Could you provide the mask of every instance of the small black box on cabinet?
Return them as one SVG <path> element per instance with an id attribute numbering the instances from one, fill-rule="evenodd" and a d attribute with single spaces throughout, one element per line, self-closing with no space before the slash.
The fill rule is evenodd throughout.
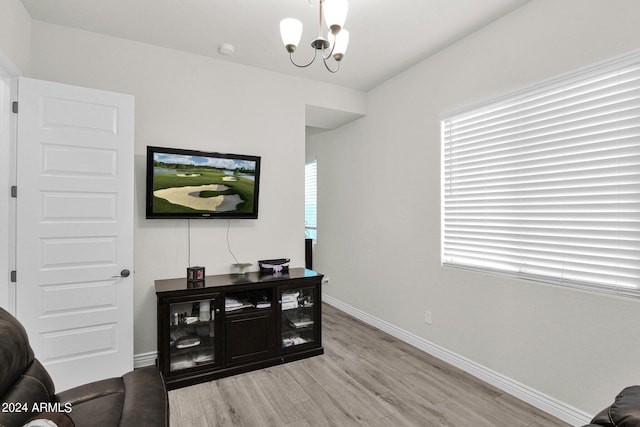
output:
<path id="1" fill-rule="evenodd" d="M 187 270 L 187 280 L 204 280 L 205 274 L 205 267 L 195 266 L 197 267 L 188 267 Z"/>
<path id="2" fill-rule="evenodd" d="M 195 288 L 204 287 L 205 269 L 204 267 L 197 266 L 195 267 L 187 267 L 187 288 Z"/>

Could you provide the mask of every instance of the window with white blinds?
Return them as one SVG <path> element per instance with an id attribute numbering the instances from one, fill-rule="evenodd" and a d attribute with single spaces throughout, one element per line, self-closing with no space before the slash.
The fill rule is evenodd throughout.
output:
<path id="1" fill-rule="evenodd" d="M 305 164 L 305 238 L 317 239 L 317 162 L 313 161 Z"/>
<path id="2" fill-rule="evenodd" d="M 636 296 L 640 295 L 640 51 L 555 79 L 484 105 L 442 119 L 443 157 L 443 264 L 511 274 L 520 277 Z"/>

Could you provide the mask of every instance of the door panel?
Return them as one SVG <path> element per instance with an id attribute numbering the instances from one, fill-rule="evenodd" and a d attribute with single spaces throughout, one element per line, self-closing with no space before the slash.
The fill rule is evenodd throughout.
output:
<path id="1" fill-rule="evenodd" d="M 133 368 L 133 276 L 120 277 L 121 269 L 133 270 L 133 130 L 134 102 L 132 96 L 29 79 L 21 78 L 18 84 L 19 105 L 17 154 L 18 160 L 17 243 L 17 315 L 26 328 L 36 355 L 51 374 L 58 390 L 103 378 L 120 375 Z"/>
<path id="2" fill-rule="evenodd" d="M 259 361 L 275 354 L 274 341 L 274 328 L 272 320 L 273 317 L 270 312 L 264 312 L 250 315 L 230 316 L 226 317 L 226 358 L 228 366 L 255 361 Z"/>

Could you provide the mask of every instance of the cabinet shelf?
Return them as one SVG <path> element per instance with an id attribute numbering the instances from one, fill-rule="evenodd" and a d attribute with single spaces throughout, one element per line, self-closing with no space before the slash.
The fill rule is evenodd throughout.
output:
<path id="1" fill-rule="evenodd" d="M 206 276 L 204 287 L 189 288 L 185 279 L 155 280 L 158 309 L 158 365 L 164 376 L 168 390 L 304 358 L 323 354 L 321 339 L 321 274 L 303 268 L 295 268 L 284 274 L 267 275 L 256 272 L 243 275 L 222 275 Z M 237 306 L 241 308 L 227 310 L 227 306 Z"/>
<path id="2" fill-rule="evenodd" d="M 245 308 L 228 310 L 224 310 L 227 317 L 229 316 L 238 315 L 243 315 L 249 313 L 262 312 L 267 311 L 272 309 L 270 308 L 261 308 L 251 307 L 247 307 Z"/>
<path id="3" fill-rule="evenodd" d="M 310 306 L 308 307 L 302 307 L 284 308 L 282 310 L 283 312 L 287 312 L 292 311 L 304 309 L 312 309 L 313 307 L 314 306 Z"/>

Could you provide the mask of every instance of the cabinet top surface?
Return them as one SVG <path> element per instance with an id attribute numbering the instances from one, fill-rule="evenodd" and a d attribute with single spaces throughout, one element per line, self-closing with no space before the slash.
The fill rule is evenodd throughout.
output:
<path id="1" fill-rule="evenodd" d="M 186 277 L 182 278 L 167 279 L 155 280 L 155 286 L 156 294 L 167 292 L 190 290 L 209 290 L 216 288 L 238 285 L 257 284 L 281 281 L 285 282 L 292 279 L 316 277 L 321 278 L 323 275 L 314 271 L 303 268 L 291 268 L 288 272 L 282 273 L 268 274 L 257 272 L 250 272 L 243 274 L 226 274 L 205 276 L 204 287 L 192 288 L 188 287 Z"/>

